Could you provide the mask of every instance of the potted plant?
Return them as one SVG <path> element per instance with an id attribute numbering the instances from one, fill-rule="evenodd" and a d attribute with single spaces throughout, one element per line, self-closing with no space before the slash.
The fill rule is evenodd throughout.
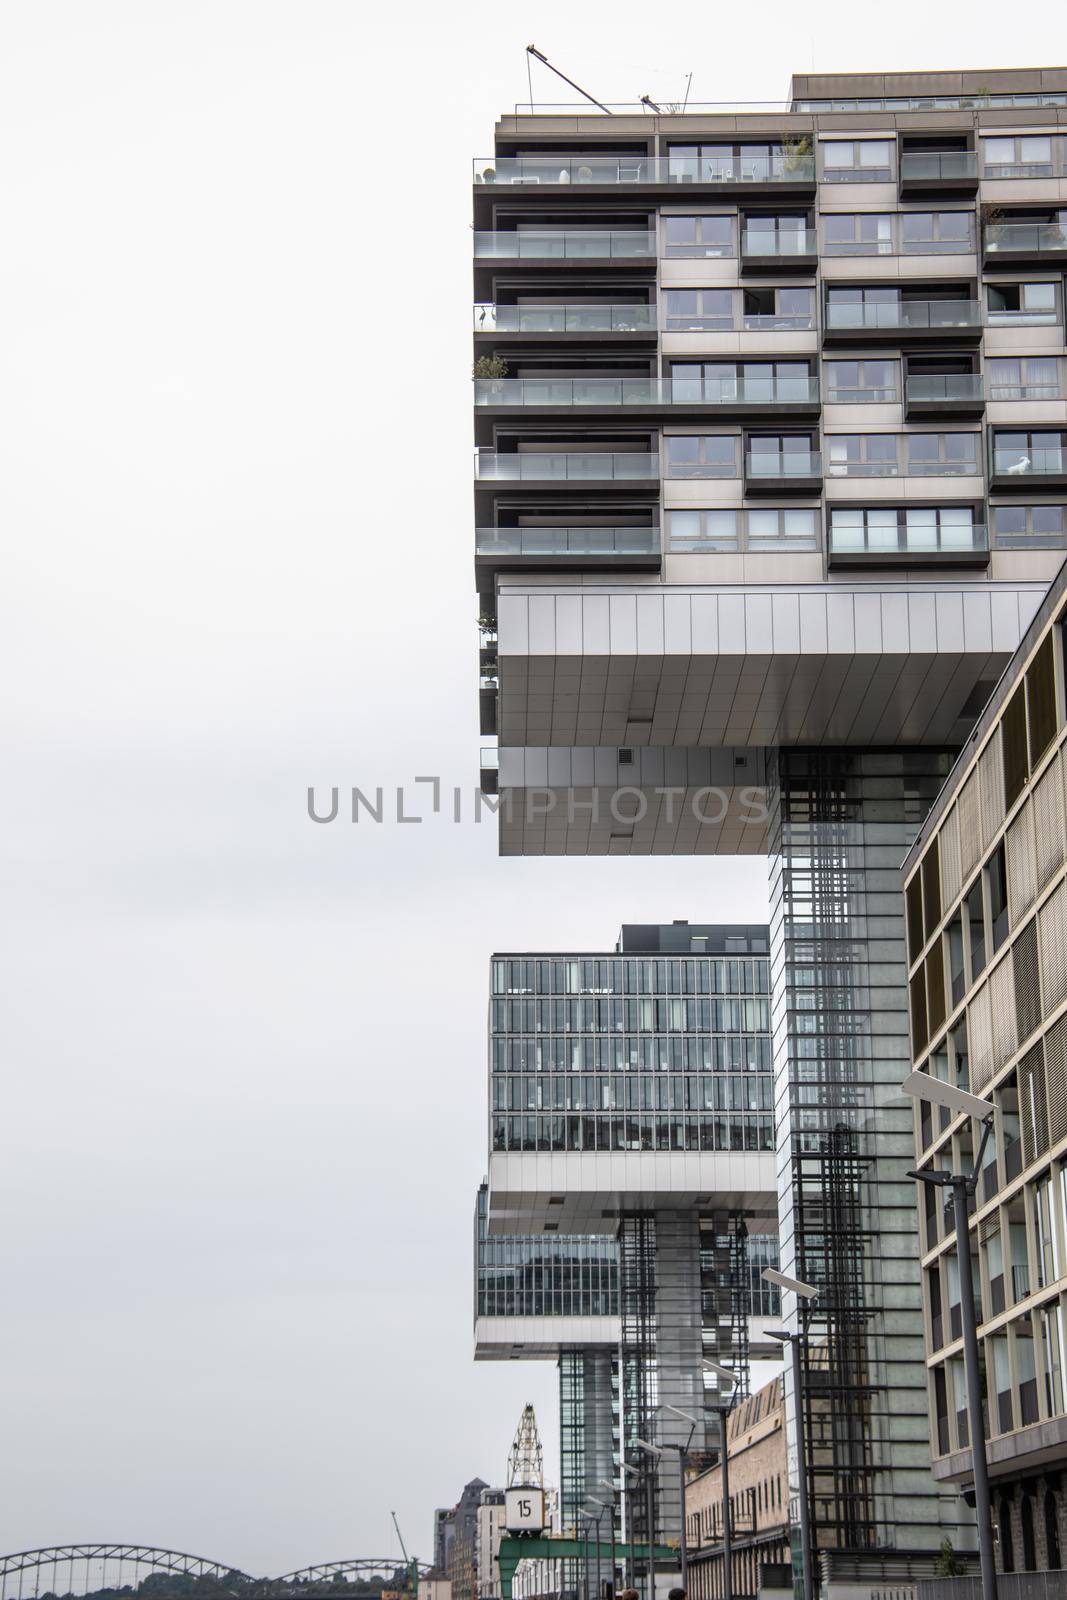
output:
<path id="1" fill-rule="evenodd" d="M 483 170 L 482 181 L 486 183 L 491 183 L 495 181 L 496 175 L 495 167 L 490 165 Z"/>
<path id="2" fill-rule="evenodd" d="M 782 147 L 783 153 L 783 170 L 785 174 L 795 175 L 805 170 L 810 162 L 813 148 L 810 136 L 805 135 L 795 139 L 784 139 Z"/>
<path id="3" fill-rule="evenodd" d="M 473 377 L 477 380 L 489 380 L 489 393 L 498 397 L 503 394 L 502 380 L 506 377 L 509 369 L 507 361 L 499 354 L 477 356 L 473 364 Z"/>
<path id="4" fill-rule="evenodd" d="M 579 182 L 590 183 L 593 178 L 593 169 L 584 163 L 577 168 L 577 177 Z"/>

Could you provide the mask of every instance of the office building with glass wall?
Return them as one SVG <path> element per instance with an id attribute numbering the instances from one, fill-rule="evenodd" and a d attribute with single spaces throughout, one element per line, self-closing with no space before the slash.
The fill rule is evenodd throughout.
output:
<path id="1" fill-rule="evenodd" d="M 498 805 L 503 854 L 768 854 L 775 1170 L 783 1269 L 816 1286 L 803 1415 L 787 1375 L 784 1394 L 792 1473 L 800 1427 L 814 1462 L 813 1518 L 831 1583 L 858 1583 L 893 1551 L 906 1575 L 927 1572 L 944 1535 L 967 1547 L 967 1518 L 931 1473 L 910 1113 L 896 1092 L 909 1049 L 899 864 L 1057 569 L 1067 542 L 1067 347 L 1064 341 L 1064 269 L 1067 264 L 1067 70 L 1039 68 L 981 72 L 798 76 L 782 105 L 517 108 L 497 122 L 493 154 L 474 163 L 475 577 L 481 612 L 483 783 Z M 567 1138 L 585 1107 L 498 1107 L 507 1143 L 499 1162 L 545 1163 L 542 1196 L 553 1194 L 548 1164 L 591 1155 L 511 1148 L 510 1139 Z M 682 1139 L 750 1120 L 758 1140 L 760 1109 L 701 1108 L 681 1114 Z M 630 1107 L 636 1138 L 658 1139 L 657 1107 Z"/>

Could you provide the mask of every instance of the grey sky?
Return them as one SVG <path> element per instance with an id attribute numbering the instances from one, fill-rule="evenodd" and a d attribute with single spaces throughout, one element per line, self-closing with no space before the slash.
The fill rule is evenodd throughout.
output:
<path id="1" fill-rule="evenodd" d="M 304 815 L 305 785 L 396 783 L 428 771 L 473 788 L 477 748 L 469 397 L 469 158 L 490 150 L 494 115 L 527 93 L 523 46 L 532 40 L 603 97 L 680 96 L 691 68 L 694 100 L 784 97 L 790 70 L 1033 64 L 1058 12 L 1041 2 L 1009 37 L 1003 6 L 901 4 L 867 24 L 854 5 L 766 5 L 756 15 L 689 3 L 669 7 L 653 40 L 647 5 L 425 8 L 238 0 L 0 5 L 0 176 L 4 215 L 0 634 L 4 659 L 5 1096 L 0 1546 L 6 1550 L 86 1538 L 162 1542 L 260 1571 L 396 1548 L 388 1511 L 396 1506 L 410 1548 L 428 1556 L 431 1512 L 475 1474 L 498 1479 L 522 1403 L 533 1398 L 555 1467 L 555 1374 L 550 1365 L 475 1366 L 471 1360 L 471 1213 L 485 1162 L 484 1003 L 490 949 L 608 945 L 621 921 L 764 917 L 764 862 L 497 861 L 492 826 L 314 827 Z M 559 97 L 541 68 L 534 95 Z"/>

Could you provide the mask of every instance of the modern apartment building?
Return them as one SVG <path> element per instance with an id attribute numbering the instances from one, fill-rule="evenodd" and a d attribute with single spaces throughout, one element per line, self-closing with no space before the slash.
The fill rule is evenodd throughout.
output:
<path id="1" fill-rule="evenodd" d="M 993 1135 L 985 1147 L 970 1228 L 985 1380 L 987 1447 L 999 1566 L 1005 1571 L 1061 1569 L 1067 1545 L 1067 1417 L 1063 1299 L 1067 1284 L 1067 730 L 1063 630 L 1067 607 L 1066 568 L 1057 578 L 951 774 L 905 864 L 913 1065 L 989 1100 L 995 1114 Z M 961 1301 L 954 1219 L 941 1200 L 944 1190 L 921 1186 L 924 1309 L 934 1472 L 941 1480 L 967 1485 L 972 1478 L 961 1339 Z M 919 1170 L 971 1171 L 977 1143 L 975 1123 L 925 1105 L 915 1123 Z"/>
<path id="2" fill-rule="evenodd" d="M 747 1373 L 750 1354 L 768 1354 L 764 1326 L 781 1308 L 759 1272 L 777 1259 L 767 928 L 680 924 L 624 927 L 614 952 L 497 954 L 491 963 L 489 1178 L 479 1192 L 476 1219 L 476 1356 L 481 1359 L 556 1359 L 560 1376 L 562 1527 L 580 1532 L 583 1513 L 621 1479 L 620 1456 L 639 1438 L 684 1443 L 689 1426 L 664 1405 L 702 1415 L 696 1450 L 703 1449 L 704 1355 Z M 681 1513 L 677 1482 L 666 1473 L 656 1488 L 657 1534 L 678 1537 Z M 627 1525 L 642 1529 L 644 1494 L 630 1505 Z"/>
<path id="3" fill-rule="evenodd" d="M 896 1093 L 909 1047 L 898 865 L 1058 567 L 1067 538 L 1067 356 L 1063 324 L 1067 233 L 1067 70 L 798 77 L 782 107 L 517 109 L 497 123 L 494 154 L 474 164 L 476 577 L 482 614 L 482 731 L 498 744 L 482 761 L 486 788 L 499 791 L 501 852 L 530 854 L 767 853 L 770 863 L 777 1194 L 783 1269 L 815 1285 L 804 1429 L 813 1460 L 815 1529 L 831 1578 L 899 1551 L 921 1572 L 946 1533 L 965 1548 L 970 1514 L 930 1476 L 910 1116 Z M 787 1432 L 795 1451 L 798 1406 L 786 1377 Z"/>

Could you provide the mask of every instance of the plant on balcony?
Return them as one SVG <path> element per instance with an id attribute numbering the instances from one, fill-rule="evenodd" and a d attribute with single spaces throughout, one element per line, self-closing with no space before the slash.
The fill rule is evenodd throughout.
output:
<path id="1" fill-rule="evenodd" d="M 483 170 L 482 181 L 487 182 L 491 182 L 495 180 L 496 174 L 496 169 L 492 166 L 488 166 Z"/>
<path id="2" fill-rule="evenodd" d="M 795 139 L 784 139 L 782 144 L 783 156 L 783 169 L 785 173 L 794 174 L 804 169 L 810 161 L 813 148 L 811 137 L 805 135 Z"/>
<path id="3" fill-rule="evenodd" d="M 1003 221 L 1005 213 L 1001 206 L 993 202 L 982 203 L 980 210 L 981 222 L 985 226 L 995 225 Z"/>
<path id="4" fill-rule="evenodd" d="M 962 1576 L 966 1574 L 966 1564 L 955 1552 L 951 1539 L 946 1537 L 942 1542 L 934 1562 L 933 1573 L 937 1578 Z"/>
<path id="5" fill-rule="evenodd" d="M 589 166 L 584 164 L 577 167 L 577 179 L 581 182 L 588 182 L 592 181 L 593 175 L 593 169 Z"/>
<path id="6" fill-rule="evenodd" d="M 498 380 L 506 377 L 509 369 L 507 361 L 497 353 L 489 355 L 483 355 L 476 358 L 473 364 L 473 378 L 491 379 Z"/>

